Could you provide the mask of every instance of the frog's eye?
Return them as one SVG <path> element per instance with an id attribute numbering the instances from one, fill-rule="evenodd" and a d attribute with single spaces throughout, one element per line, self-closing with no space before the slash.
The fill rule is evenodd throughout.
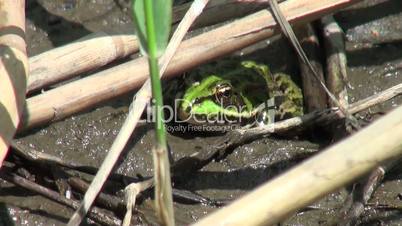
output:
<path id="1" fill-rule="evenodd" d="M 228 98 L 230 97 L 232 92 L 231 93 L 231 89 L 224 89 L 226 90 L 222 90 L 220 93 L 221 96 Z"/>
<path id="2" fill-rule="evenodd" d="M 232 96 L 232 90 L 231 86 L 230 86 L 226 84 L 222 84 L 222 85 L 217 86 L 216 93 L 215 92 L 216 97 L 218 100 L 222 98 L 228 98 Z"/>

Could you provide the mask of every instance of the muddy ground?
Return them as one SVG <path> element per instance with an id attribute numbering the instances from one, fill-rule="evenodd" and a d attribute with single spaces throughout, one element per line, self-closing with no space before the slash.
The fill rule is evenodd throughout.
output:
<path id="1" fill-rule="evenodd" d="M 351 103 L 402 82 L 402 3 L 398 0 L 391 1 L 365 1 L 360 6 L 345 10 L 337 14 L 336 18 L 346 34 L 349 77 L 352 88 L 349 91 Z M 226 158 L 212 162 L 198 172 L 176 184 L 176 188 L 197 193 L 214 200 L 231 200 L 236 198 L 275 176 L 307 157 L 326 147 L 330 140 L 313 136 L 299 136 L 298 138 L 268 137 L 236 148 Z M 29 56 L 32 56 L 70 42 L 90 33 L 98 31 L 105 31 L 111 33 L 129 33 L 133 32 L 127 0 L 27 0 L 27 39 Z M 133 92 L 124 97 L 103 104 L 98 107 L 44 127 L 33 130 L 19 136 L 19 141 L 38 150 L 89 166 L 99 167 L 125 118 Z M 54 202 L 35 194 L 1 181 L 0 198 L 1 225 L 64 225 L 72 214 L 72 210 Z M 154 133 L 151 125 L 145 125 L 140 127 L 130 141 L 125 154 L 116 169 L 116 173 L 128 176 L 129 180 L 152 176 L 152 162 L 150 150 L 154 142 Z M 300 212 L 290 217 L 281 225 L 330 225 L 334 223 L 351 187 L 346 187 L 325 197 L 314 205 L 322 209 Z M 297 76 L 298 68 L 294 53 L 285 40 L 273 38 L 265 48 L 241 56 L 245 59 L 252 59 L 269 64 L 274 72 L 283 71 Z M 169 134 L 169 143 L 176 159 L 205 150 L 218 142 L 222 135 L 212 136 L 204 136 L 196 133 L 183 135 L 184 134 Z M 392 171 L 375 193 L 370 203 L 401 206 L 402 178 L 401 170 Z M 200 204 L 185 204 L 179 200 L 175 203 L 176 225 L 186 225 L 214 211 L 217 207 Z M 364 225 L 402 225 L 402 214 L 398 211 L 385 211 L 372 207 L 368 207 L 360 223 Z M 152 212 L 152 201 L 148 198 L 143 201 L 138 208 L 140 225 L 156 224 Z M 402 98 L 398 97 L 370 109 L 371 113 L 386 112 L 402 103 Z M 44 177 L 43 172 L 38 172 L 37 178 Z"/>

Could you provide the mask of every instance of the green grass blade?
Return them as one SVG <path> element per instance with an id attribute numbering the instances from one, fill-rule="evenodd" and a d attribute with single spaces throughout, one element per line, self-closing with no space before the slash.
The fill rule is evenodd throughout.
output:
<path id="1" fill-rule="evenodd" d="M 161 56 L 165 49 L 167 45 L 170 35 L 172 16 L 172 0 L 153 0 L 153 10 L 155 31 L 158 35 L 156 36 L 157 56 Z M 133 17 L 134 25 L 136 29 L 136 33 L 140 41 L 140 45 L 141 51 L 144 55 L 148 54 L 147 40 L 146 25 L 145 13 L 144 0 L 133 0 L 133 11 L 134 15 Z"/>

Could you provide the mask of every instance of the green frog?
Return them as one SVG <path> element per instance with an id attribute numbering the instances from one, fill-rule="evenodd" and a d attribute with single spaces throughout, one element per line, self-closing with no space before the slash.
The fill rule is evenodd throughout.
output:
<path id="1" fill-rule="evenodd" d="M 203 75 L 193 75 L 186 79 L 192 83 L 186 88 L 183 96 L 175 103 L 178 103 L 178 115 L 181 120 L 193 124 L 226 124 L 230 123 L 253 124 L 263 121 L 267 123 L 291 117 L 303 115 L 303 98 L 301 90 L 291 79 L 290 76 L 282 73 L 272 74 L 267 66 L 263 64 L 259 64 L 253 61 L 244 61 L 240 63 L 240 67 L 231 65 L 233 68 L 228 72 L 219 75 L 215 74 Z"/>

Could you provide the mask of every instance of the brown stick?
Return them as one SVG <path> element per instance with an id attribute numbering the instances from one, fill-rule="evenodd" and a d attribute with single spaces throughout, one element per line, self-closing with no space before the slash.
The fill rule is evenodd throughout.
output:
<path id="1" fill-rule="evenodd" d="M 106 208 L 116 211 L 118 210 L 121 211 L 125 209 L 125 204 L 123 199 L 120 199 L 115 196 L 109 195 L 102 192 L 100 192 L 97 197 L 96 202 Z M 72 187 L 82 193 L 86 192 L 89 186 L 89 184 L 77 177 L 70 177 L 67 181 Z"/>
<path id="2" fill-rule="evenodd" d="M 25 123 L 24 128 L 30 128 L 63 118 L 72 114 L 89 108 L 101 102 L 125 93 L 139 87 L 145 80 L 148 75 L 146 60 L 144 58 L 140 58 L 71 83 L 48 92 L 28 99 L 27 104 L 27 112 L 25 112 Z M 179 51 L 172 61 L 166 72 L 166 78 L 190 69 L 196 66 L 259 41 L 273 35 L 274 32 L 275 22 L 268 10 L 263 10 L 247 17 L 185 41 L 181 45 Z M 316 18 L 324 14 L 359 1 L 360 0 L 327 0 L 323 1 L 293 0 L 284 1 L 282 9 L 284 13 L 291 22 L 297 22 L 302 23 Z"/>
<path id="3" fill-rule="evenodd" d="M 375 191 L 381 183 L 386 173 L 401 161 L 398 159 L 396 160 L 392 160 L 383 164 L 383 165 L 377 167 L 367 176 L 363 182 L 364 184 L 355 188 L 349 196 L 345 205 L 341 210 L 342 215 L 337 224 L 338 225 L 355 225 L 360 216 L 364 213 L 365 207 Z"/>
<path id="4" fill-rule="evenodd" d="M 349 110 L 354 113 L 361 111 L 378 103 L 380 103 L 388 100 L 402 93 L 402 83 L 397 85 L 396 85 L 385 90 L 379 93 L 373 95 L 369 97 L 351 104 L 350 103 Z"/>
<path id="5" fill-rule="evenodd" d="M 74 200 L 68 199 L 54 191 L 14 174 L 2 171 L 0 175 L 2 178 L 12 183 L 22 187 L 28 190 L 42 195 L 50 199 L 74 209 L 78 209 L 80 203 Z M 92 207 L 88 215 L 90 218 L 99 223 L 106 225 L 114 225 L 118 226 L 121 225 L 121 220 L 112 216 L 108 214 L 96 207 Z"/>
<path id="6" fill-rule="evenodd" d="M 25 33 L 25 1 L 21 0 L 13 1 L 0 1 L 0 94 L 0 167 L 6 155 L 12 138 L 14 135 L 20 122 L 21 117 L 25 100 L 26 83 L 28 75 L 27 71 L 28 63 L 26 52 Z"/>
<path id="7" fill-rule="evenodd" d="M 323 37 L 326 53 L 327 62 L 326 63 L 327 67 L 326 74 L 327 80 L 326 82 L 329 89 L 343 106 L 346 108 L 348 107 L 348 96 L 346 86 L 347 88 L 347 62 L 344 43 L 343 32 L 332 16 L 327 16 L 320 19 L 323 26 Z M 335 104 L 331 101 L 329 101 L 331 107 L 335 107 Z"/>
<path id="8" fill-rule="evenodd" d="M 327 108 L 327 96 L 324 90 L 320 86 L 317 80 L 312 75 L 311 77 L 311 72 L 307 65 L 305 64 L 299 59 L 300 65 L 301 76 L 303 84 L 303 93 L 304 101 L 306 108 L 306 113 Z M 294 30 L 295 31 L 302 47 L 306 53 L 312 65 L 322 81 L 324 81 L 323 68 L 321 60 L 322 55 L 319 42 L 317 36 L 311 23 L 303 25 Z"/>

